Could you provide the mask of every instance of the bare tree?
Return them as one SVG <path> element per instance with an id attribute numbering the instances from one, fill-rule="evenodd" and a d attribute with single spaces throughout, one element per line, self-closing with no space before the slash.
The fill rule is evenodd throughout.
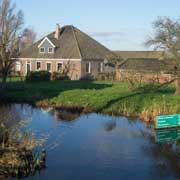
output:
<path id="1" fill-rule="evenodd" d="M 35 43 L 36 37 L 36 32 L 32 29 L 34 28 L 25 28 L 22 34 L 22 36 L 20 42 L 20 51 L 24 49 L 29 47 L 29 46 L 33 45 L 34 41 Z"/>
<path id="2" fill-rule="evenodd" d="M 10 0 L 1 0 L 0 3 L 0 72 L 2 76 L 3 80 L 3 82 L 6 82 L 8 76 L 11 72 L 13 68 L 13 66 L 18 56 L 19 50 L 19 38 L 21 33 L 21 29 L 23 24 L 23 15 L 22 11 L 18 11 L 16 14 L 16 9 L 15 5 L 12 5 Z"/>
<path id="3" fill-rule="evenodd" d="M 172 78 L 171 82 L 175 82 L 176 88 L 176 94 L 180 95 L 180 23 L 179 19 L 175 20 L 171 19 L 167 17 L 160 17 L 153 23 L 153 27 L 155 31 L 155 32 L 154 36 L 149 38 L 145 44 L 148 46 L 152 46 L 157 50 L 163 50 L 164 52 L 165 65 L 172 74 L 173 76 L 173 80 Z"/>

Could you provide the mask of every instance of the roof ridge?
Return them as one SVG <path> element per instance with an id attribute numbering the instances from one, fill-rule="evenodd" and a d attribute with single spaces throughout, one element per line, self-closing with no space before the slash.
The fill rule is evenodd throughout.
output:
<path id="1" fill-rule="evenodd" d="M 81 60 L 82 58 L 82 56 L 79 45 L 76 35 L 74 31 L 74 27 L 73 26 L 69 26 L 72 28 L 73 35 L 75 39 L 79 53 Z"/>

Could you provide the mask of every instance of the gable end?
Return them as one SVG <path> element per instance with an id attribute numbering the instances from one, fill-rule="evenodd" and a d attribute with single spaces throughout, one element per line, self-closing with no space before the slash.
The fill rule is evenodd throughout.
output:
<path id="1" fill-rule="evenodd" d="M 55 48 L 55 45 L 50 41 L 48 37 L 45 37 L 38 46 L 39 49 L 43 44 L 44 43 L 46 42 L 44 41 L 48 41 L 49 43 L 49 45 L 50 43 L 52 47 Z"/>

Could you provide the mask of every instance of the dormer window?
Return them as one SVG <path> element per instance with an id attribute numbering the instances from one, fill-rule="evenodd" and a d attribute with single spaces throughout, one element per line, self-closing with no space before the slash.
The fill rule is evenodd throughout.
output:
<path id="1" fill-rule="evenodd" d="M 48 53 L 53 53 L 53 48 L 51 47 L 48 48 Z"/>
<path id="2" fill-rule="evenodd" d="M 44 47 L 40 47 L 40 53 L 45 53 L 45 48 Z"/>
<path id="3" fill-rule="evenodd" d="M 39 53 L 43 53 L 41 54 L 47 53 L 51 54 L 54 53 L 55 46 L 50 40 L 48 37 L 45 37 L 38 46 L 39 50 Z"/>

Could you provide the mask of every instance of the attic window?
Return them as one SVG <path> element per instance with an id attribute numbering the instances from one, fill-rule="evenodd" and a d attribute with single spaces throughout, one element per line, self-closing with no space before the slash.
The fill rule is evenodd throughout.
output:
<path id="1" fill-rule="evenodd" d="M 45 48 L 43 47 L 40 48 L 40 53 L 45 53 Z"/>
<path id="2" fill-rule="evenodd" d="M 51 47 L 48 48 L 48 53 L 53 53 L 53 48 Z"/>

